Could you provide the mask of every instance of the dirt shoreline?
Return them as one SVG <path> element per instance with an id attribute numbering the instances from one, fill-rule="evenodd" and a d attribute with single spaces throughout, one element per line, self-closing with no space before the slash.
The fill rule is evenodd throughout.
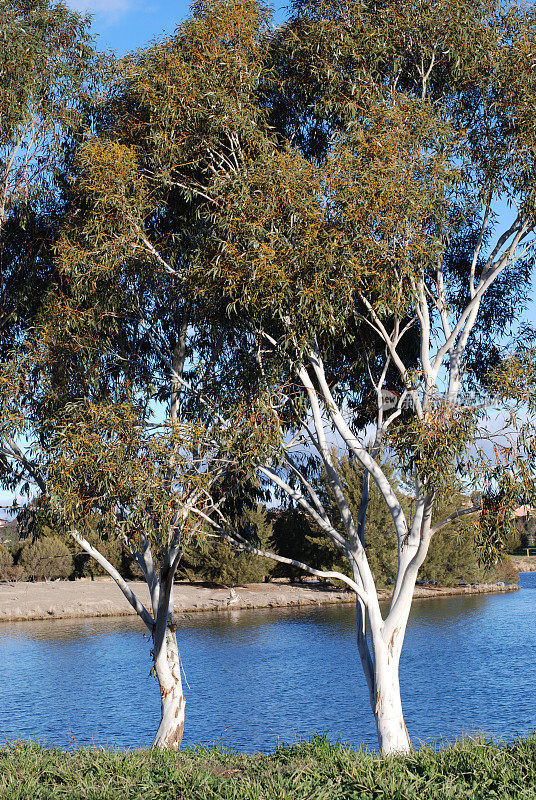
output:
<path id="1" fill-rule="evenodd" d="M 110 579 L 25 583 L 0 583 L 0 622 L 52 619 L 122 616 L 135 614 L 114 582 Z M 282 583 L 252 584 L 231 589 L 204 585 L 178 583 L 175 588 L 174 609 L 178 615 L 199 612 L 221 612 L 239 609 L 274 608 L 354 602 L 353 595 L 338 589 L 315 585 Z M 500 584 L 481 584 L 453 587 L 415 587 L 414 597 L 423 599 L 436 597 L 516 591 L 519 587 Z M 142 602 L 149 608 L 149 595 L 146 585 L 141 582 L 131 582 L 130 586 Z M 388 591 L 380 592 L 380 600 L 388 600 L 391 595 Z"/>
<path id="2" fill-rule="evenodd" d="M 536 571 L 536 556 L 510 555 L 509 560 L 514 569 L 518 572 L 531 572 Z"/>

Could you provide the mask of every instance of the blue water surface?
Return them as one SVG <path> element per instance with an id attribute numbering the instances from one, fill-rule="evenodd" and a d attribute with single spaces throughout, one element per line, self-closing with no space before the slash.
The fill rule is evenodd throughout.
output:
<path id="1" fill-rule="evenodd" d="M 324 730 L 331 739 L 376 748 L 376 734 L 355 642 L 355 620 L 352 605 L 192 614 L 178 620 L 179 644 L 186 677 L 187 719 L 184 744 L 221 744 L 249 752 L 270 750 L 279 742 L 297 741 Z M 89 745 L 135 748 L 149 745 L 159 721 L 159 692 L 150 672 L 150 643 L 136 618 L 90 619 L 0 624 L 0 735 L 7 740 L 34 739 L 63 747 Z M 521 574 L 521 591 L 509 594 L 481 595 L 414 601 L 401 662 L 401 686 L 407 725 L 413 740 L 444 742 L 478 732 L 506 740 L 536 728 L 536 573 Z"/>

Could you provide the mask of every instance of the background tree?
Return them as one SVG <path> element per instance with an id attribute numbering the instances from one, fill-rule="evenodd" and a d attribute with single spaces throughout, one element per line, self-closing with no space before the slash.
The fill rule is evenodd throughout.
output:
<path id="1" fill-rule="evenodd" d="M 79 123 L 88 94 L 91 74 L 95 84 L 98 80 L 97 60 L 90 45 L 87 19 L 71 11 L 63 2 L 2 0 L 0 4 L 0 170 L 0 352 L 2 360 L 9 360 L 13 348 L 29 335 L 49 286 L 57 279 L 52 253 L 65 203 L 64 185 L 66 147 Z M 2 484 L 9 489 L 16 488 L 24 471 L 22 454 L 17 444 L 7 431 L 0 444 Z"/>
<path id="2" fill-rule="evenodd" d="M 192 538 L 185 547 L 183 556 L 178 572 L 178 577 L 193 581 L 202 581 L 233 586 L 267 581 L 274 572 L 273 565 L 265 559 L 238 552 L 219 540 L 206 535 L 202 537 Z M 241 518 L 233 522 L 233 528 L 239 530 L 254 545 L 263 550 L 273 549 L 272 533 L 274 525 L 263 507 L 259 504 L 254 508 L 244 508 Z"/>
<path id="3" fill-rule="evenodd" d="M 467 530 L 463 518 L 457 519 L 437 533 L 431 540 L 427 556 L 418 573 L 420 580 L 446 585 L 453 585 L 465 582 L 496 580 L 510 576 L 510 580 L 517 580 L 517 574 L 504 558 L 498 571 L 488 569 L 480 563 L 472 532 Z M 384 500 L 376 485 L 372 482 L 367 509 L 367 557 L 377 587 L 385 587 L 394 584 L 397 572 L 397 545 L 392 534 L 392 519 Z M 334 459 L 342 482 L 352 516 L 358 518 L 362 499 L 364 472 L 356 462 L 347 458 L 338 459 L 335 454 Z M 439 497 L 435 504 L 432 525 L 463 508 L 470 508 L 473 504 L 468 496 L 456 491 L 452 496 Z M 399 484 L 391 468 L 386 464 L 385 471 L 396 492 L 407 518 L 411 517 L 414 499 L 404 494 L 404 487 Z M 332 494 L 326 477 L 322 476 L 318 493 L 329 509 L 331 517 L 336 515 L 336 501 Z M 331 560 L 324 561 L 323 568 L 336 568 L 348 572 L 348 564 L 343 554 L 331 545 Z M 320 529 L 316 528 L 318 537 L 327 542 Z M 339 531 L 344 534 L 342 526 L 339 522 Z"/>

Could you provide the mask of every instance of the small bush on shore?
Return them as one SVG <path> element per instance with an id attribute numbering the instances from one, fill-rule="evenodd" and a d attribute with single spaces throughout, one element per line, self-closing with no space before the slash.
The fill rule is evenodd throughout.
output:
<path id="1" fill-rule="evenodd" d="M 10 580 L 9 575 L 13 567 L 13 557 L 9 549 L 0 543 L 0 580 Z"/>
<path id="2" fill-rule="evenodd" d="M 22 581 L 24 576 L 22 567 L 19 565 L 14 563 L 14 554 L 13 549 L 3 544 L 0 544 L 0 581 Z"/>
<path id="3" fill-rule="evenodd" d="M 73 571 L 73 560 L 70 552 L 65 543 L 55 536 L 46 536 L 23 545 L 18 560 L 18 564 L 22 569 L 25 578 L 38 581 L 49 579 L 53 580 L 59 578 L 67 579 Z"/>
<path id="4" fill-rule="evenodd" d="M 519 579 L 519 572 L 516 570 L 509 557 L 506 557 L 490 570 L 490 581 L 502 581 L 508 584 L 513 583 L 517 583 Z"/>
<path id="5" fill-rule="evenodd" d="M 13 744 L 0 748 L 0 800 L 55 800 L 61 798 L 105 798 L 109 800 L 178 800 L 332 800 L 444 800 L 491 800 L 533 800 L 536 796 L 536 737 L 518 740 L 509 745 L 493 745 L 480 738 L 462 741 L 454 746 L 438 750 L 424 747 L 408 756 L 388 758 L 328 742 L 322 736 L 304 744 L 279 748 L 272 754 L 243 755 L 219 749 L 197 748 L 180 752 L 81 750 L 66 751 L 29 744 Z"/>

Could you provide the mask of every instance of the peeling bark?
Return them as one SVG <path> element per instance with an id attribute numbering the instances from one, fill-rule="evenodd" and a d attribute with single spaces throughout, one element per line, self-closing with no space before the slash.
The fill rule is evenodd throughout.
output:
<path id="1" fill-rule="evenodd" d="M 155 653 L 154 664 L 155 673 L 159 683 L 161 698 L 161 720 L 151 747 L 179 749 L 183 738 L 185 714 L 185 700 L 182 687 L 180 659 L 174 630 L 168 626 L 160 651 Z"/>

